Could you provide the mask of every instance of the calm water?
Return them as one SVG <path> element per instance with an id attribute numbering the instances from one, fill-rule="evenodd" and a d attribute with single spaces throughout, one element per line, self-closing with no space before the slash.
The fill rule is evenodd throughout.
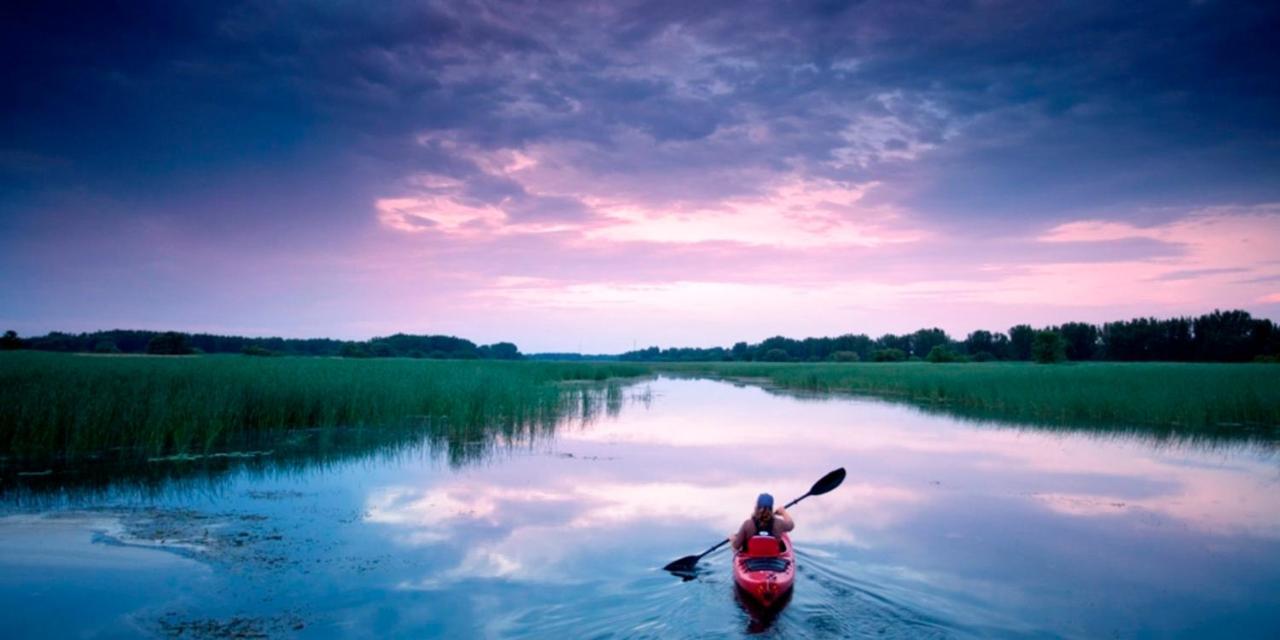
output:
<path id="1" fill-rule="evenodd" d="M 28 491 L 29 486 L 53 486 L 46 477 L 10 481 L 0 516 L 0 626 L 5 637 L 253 637 L 718 637 L 758 633 L 768 637 L 877 637 L 1280 638 L 1280 458 L 1275 447 L 1255 444 L 1189 444 L 978 425 L 871 400 L 800 398 L 710 381 L 660 379 L 629 388 L 621 408 L 525 442 L 454 443 L 452 459 L 436 441 L 337 455 L 332 451 L 279 464 L 285 444 L 255 458 L 219 460 L 213 473 L 157 461 L 162 476 L 85 489 Z M 703 550 L 741 523 L 760 490 L 789 501 L 827 471 L 847 467 L 848 479 L 835 493 L 807 500 L 794 509 L 799 572 L 793 600 L 777 615 L 752 611 L 736 600 L 725 552 L 704 559 L 698 579 L 685 583 L 657 569 L 671 559 Z M 458 457 L 470 445 L 478 454 Z"/>

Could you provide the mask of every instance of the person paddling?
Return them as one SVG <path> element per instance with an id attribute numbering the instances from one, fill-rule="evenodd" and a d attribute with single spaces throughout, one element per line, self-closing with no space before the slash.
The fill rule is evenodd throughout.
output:
<path id="1" fill-rule="evenodd" d="M 730 536 L 730 543 L 734 549 L 745 550 L 749 539 L 756 535 L 768 535 L 777 537 L 794 529 L 794 522 L 785 507 L 780 507 L 775 511 L 773 507 L 773 497 L 767 493 L 761 493 L 757 499 L 755 509 L 751 517 L 744 521 L 739 530 Z"/>
<path id="2" fill-rule="evenodd" d="M 763 493 L 757 501 L 758 506 L 757 510 L 761 515 L 770 514 L 771 518 L 768 527 L 771 531 L 776 530 L 779 526 L 786 527 L 785 532 L 794 528 L 794 524 L 786 509 L 811 496 L 819 496 L 830 492 L 842 484 L 846 476 L 846 470 L 842 467 L 832 471 L 821 478 L 803 495 L 793 500 L 776 512 L 772 512 L 773 497 Z M 737 550 L 737 545 L 750 540 L 755 529 L 755 518 L 748 520 L 736 533 L 722 539 L 700 554 L 684 556 L 665 565 L 663 569 L 685 580 L 693 579 L 697 563 L 703 558 L 732 541 Z"/>

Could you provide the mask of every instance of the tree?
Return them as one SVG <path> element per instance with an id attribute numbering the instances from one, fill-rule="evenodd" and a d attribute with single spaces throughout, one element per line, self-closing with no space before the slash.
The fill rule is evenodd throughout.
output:
<path id="1" fill-rule="evenodd" d="M 992 353 L 997 359 L 1006 360 L 1012 359 L 1012 347 L 1009 337 L 1003 333 L 995 333 L 993 336 L 993 349 Z"/>
<path id="2" fill-rule="evenodd" d="M 346 343 L 341 348 L 339 353 L 342 358 L 367 358 L 371 357 L 370 355 L 360 343 Z"/>
<path id="3" fill-rule="evenodd" d="M 1015 360 L 1030 360 L 1032 353 L 1032 344 L 1035 338 L 1036 334 L 1035 330 L 1029 325 L 1022 324 L 1012 327 L 1009 332 L 1010 350 L 1010 357 Z"/>
<path id="4" fill-rule="evenodd" d="M 775 350 L 781 350 L 788 356 L 787 360 L 793 357 L 799 359 L 809 355 L 803 352 L 804 350 L 799 341 L 780 336 L 775 336 L 762 341 L 756 352 L 765 354 L 764 360 L 769 360 L 768 354 Z"/>
<path id="5" fill-rule="evenodd" d="M 0 339 L 0 350 L 16 350 L 23 349 L 25 346 L 24 342 L 18 337 L 16 332 L 12 330 L 7 330 Z"/>
<path id="6" fill-rule="evenodd" d="M 166 332 L 155 336 L 147 344 L 146 353 L 153 355 L 187 355 L 193 353 L 187 335 L 179 332 Z"/>
<path id="7" fill-rule="evenodd" d="M 1061 362 L 1066 359 L 1066 345 L 1061 335 L 1055 331 L 1044 330 L 1035 334 L 1032 349 L 1032 354 L 1036 363 L 1049 364 Z"/>
<path id="8" fill-rule="evenodd" d="M 846 334 L 833 339 L 831 346 L 831 352 L 842 351 L 855 352 L 860 360 L 870 360 L 874 346 L 874 342 L 871 338 L 864 334 Z"/>
<path id="9" fill-rule="evenodd" d="M 1153 318 L 1138 318 L 1133 320 L 1105 323 L 1100 334 L 1100 352 L 1107 360 L 1130 361 L 1180 361 L 1193 359 L 1192 324 L 1188 318 L 1176 318 L 1164 320 Z"/>
<path id="10" fill-rule="evenodd" d="M 860 358 L 857 352 L 851 351 L 833 351 L 828 357 L 829 360 L 835 362 L 858 362 Z"/>
<path id="11" fill-rule="evenodd" d="M 1102 334 L 1103 351 L 1107 360 L 1130 361 L 1152 359 L 1148 348 L 1149 336 L 1152 332 L 1149 327 L 1152 321 L 1142 318 L 1129 321 L 1120 321 L 1104 323 Z"/>
<path id="12" fill-rule="evenodd" d="M 929 362 L 936 363 L 952 363 L 958 360 L 957 355 L 942 345 L 932 347 L 926 358 Z"/>
<path id="13" fill-rule="evenodd" d="M 995 347 L 993 335 L 990 331 L 978 330 L 969 334 L 963 342 L 965 352 L 973 356 L 983 353 L 990 355 L 995 354 Z"/>
<path id="14" fill-rule="evenodd" d="M 94 347 L 94 352 L 101 354 L 118 354 L 122 352 L 115 342 L 108 340 L 103 340 L 96 343 Z"/>
<path id="15" fill-rule="evenodd" d="M 907 356 L 906 352 L 900 349 L 893 348 L 877 349 L 873 354 L 873 360 L 876 362 L 900 362 L 906 360 Z"/>
<path id="16" fill-rule="evenodd" d="M 1212 313 L 1203 315 L 1193 321 L 1194 342 L 1197 359 L 1213 361 L 1241 362 L 1250 360 L 1255 353 L 1250 353 L 1255 329 L 1253 320 L 1248 312 L 1236 310 L 1225 312 L 1216 310 Z"/>
<path id="17" fill-rule="evenodd" d="M 1163 360 L 1186 361 L 1195 359 L 1194 345 L 1192 333 L 1192 321 L 1188 318 L 1180 317 L 1157 322 L 1156 359 Z"/>
<path id="18" fill-rule="evenodd" d="M 520 351 L 514 343 L 508 342 L 498 342 L 486 347 L 488 358 L 504 360 L 516 360 L 522 357 Z"/>
<path id="19" fill-rule="evenodd" d="M 767 351 L 764 355 L 763 360 L 770 362 L 784 362 L 790 359 L 786 351 L 778 348 L 774 348 Z"/>
<path id="20" fill-rule="evenodd" d="M 922 358 L 926 357 L 935 347 L 941 346 L 946 347 L 951 341 L 948 335 L 941 328 L 932 328 L 930 329 L 921 329 L 912 334 L 911 339 L 911 354 Z"/>
<path id="21" fill-rule="evenodd" d="M 1262 320 L 1258 322 L 1266 322 L 1267 326 L 1264 337 L 1264 331 L 1260 329 L 1254 334 L 1258 338 L 1265 338 L 1259 352 L 1274 359 L 1280 358 L 1280 327 L 1268 320 Z"/>
<path id="22" fill-rule="evenodd" d="M 1098 349 L 1100 332 L 1098 328 L 1092 324 L 1077 322 L 1070 322 L 1060 326 L 1055 330 L 1061 335 L 1065 342 L 1066 357 L 1071 360 L 1080 361 L 1093 360 Z"/>
<path id="23" fill-rule="evenodd" d="M 885 334 L 876 339 L 875 346 L 878 349 L 886 349 L 895 348 L 906 352 L 910 347 L 910 336 L 898 336 L 894 334 Z"/>

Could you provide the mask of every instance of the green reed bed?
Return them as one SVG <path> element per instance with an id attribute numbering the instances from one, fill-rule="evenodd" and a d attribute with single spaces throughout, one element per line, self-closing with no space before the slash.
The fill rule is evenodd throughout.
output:
<path id="1" fill-rule="evenodd" d="M 818 392 L 849 392 L 899 400 L 973 417 L 1064 425 L 1113 425 L 1117 427 L 1148 427 L 1158 431 L 1187 433 L 1237 431 L 1274 437 L 1280 422 L 1280 366 L 1260 364 L 1106 363 L 1077 363 L 1058 365 L 1038 365 L 1026 363 L 978 363 L 954 364 L 906 363 L 806 364 L 718 363 L 662 366 L 658 370 L 730 378 L 759 379 L 779 388 Z"/>
<path id="2" fill-rule="evenodd" d="M 626 364 L 411 360 L 407 359 L 257 358 L 238 356 L 170 357 L 87 356 L 22 352 L 0 355 L 0 454 L 21 457 L 66 457 L 126 448 L 150 454 L 207 450 L 252 435 L 303 428 L 341 426 L 373 426 L 421 418 L 442 429 L 466 430 L 482 425 L 517 427 L 555 421 L 575 395 L 560 383 L 637 376 L 647 373 L 646 367 Z"/>

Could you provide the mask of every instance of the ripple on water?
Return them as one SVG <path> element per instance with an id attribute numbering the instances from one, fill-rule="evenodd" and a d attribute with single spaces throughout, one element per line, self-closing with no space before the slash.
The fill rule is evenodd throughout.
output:
<path id="1" fill-rule="evenodd" d="M 872 574 L 849 564 L 841 565 L 838 557 L 816 549 L 811 553 L 797 547 L 797 591 L 789 608 L 801 622 L 787 637 L 965 638 L 1044 637 L 1046 632 L 994 616 L 989 610 L 960 605 L 957 598 L 941 598 L 935 593 L 923 591 L 909 584 L 894 580 L 879 581 L 868 578 L 855 577 L 855 573 Z"/>
<path id="2" fill-rule="evenodd" d="M 791 605 L 781 618 L 789 615 L 799 621 L 794 630 L 797 637 L 952 638 L 971 635 L 957 624 L 929 615 L 888 593 L 879 585 L 856 578 L 831 561 L 798 548 L 797 586 Z"/>
<path id="3" fill-rule="evenodd" d="M 509 638 L 542 637 L 621 638 L 718 637 L 747 634 L 760 637 L 829 638 L 865 637 L 892 638 L 952 638 L 979 635 L 954 623 L 924 613 L 821 560 L 802 553 L 794 597 L 780 608 L 765 610 L 736 595 L 731 575 L 723 565 L 724 558 L 701 569 L 695 579 L 684 582 L 661 571 L 623 584 L 599 584 L 590 589 L 579 588 L 563 602 L 537 604 L 496 621 L 496 635 Z"/>
<path id="4" fill-rule="evenodd" d="M 691 626 L 704 629 L 708 611 L 709 585 L 700 579 L 685 583 L 664 573 L 653 573 L 642 578 L 621 584 L 600 583 L 579 588 L 565 595 L 565 601 L 538 605 L 513 613 L 500 622 L 499 636 L 512 638 L 535 637 L 625 638 L 689 636 L 688 630 Z M 698 624 L 690 626 L 690 620 L 699 620 Z M 714 634 L 731 630 L 726 628 Z"/>

